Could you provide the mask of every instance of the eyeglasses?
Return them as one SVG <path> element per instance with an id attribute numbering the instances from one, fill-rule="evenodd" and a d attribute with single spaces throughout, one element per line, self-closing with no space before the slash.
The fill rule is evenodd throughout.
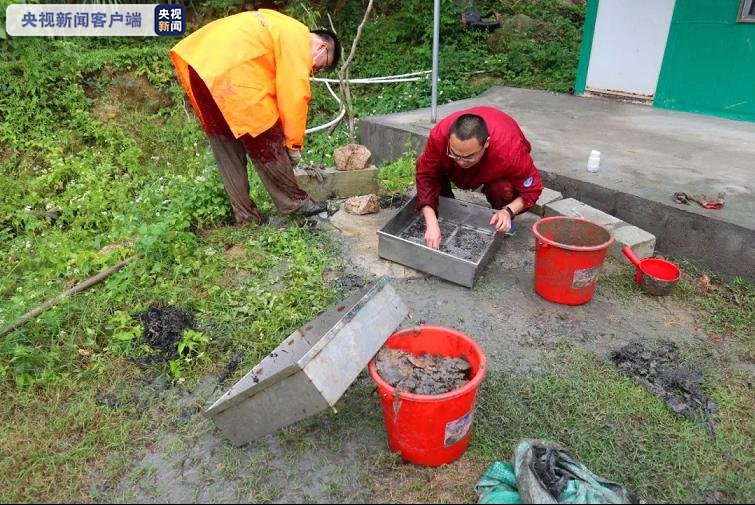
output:
<path id="1" fill-rule="evenodd" d="M 321 53 L 324 48 L 326 57 L 325 60 L 325 64 L 321 66 L 315 68 L 315 71 L 323 71 L 329 67 L 328 61 L 330 60 L 329 48 L 326 46 L 322 48 L 318 54 L 322 54 Z"/>
<path id="2" fill-rule="evenodd" d="M 450 149 L 450 145 L 447 145 L 447 150 L 446 155 L 453 160 L 465 162 L 475 161 L 475 159 L 483 153 L 486 148 L 487 140 L 486 140 L 481 148 L 476 152 L 469 155 L 464 156 L 460 156 L 454 153 Z"/>

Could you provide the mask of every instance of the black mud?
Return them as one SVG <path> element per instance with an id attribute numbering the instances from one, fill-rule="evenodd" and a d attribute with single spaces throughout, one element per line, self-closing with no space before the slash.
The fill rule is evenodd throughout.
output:
<path id="1" fill-rule="evenodd" d="M 710 414 L 717 411 L 717 406 L 701 391 L 706 379 L 699 371 L 681 365 L 677 346 L 671 342 L 663 341 L 653 345 L 642 341 L 633 341 L 611 354 L 611 359 L 618 367 L 641 383 L 662 400 L 680 417 L 691 419 L 701 416 L 705 418 L 709 435 L 714 438 L 715 434 Z"/>
<path id="2" fill-rule="evenodd" d="M 173 307 L 168 306 L 164 307 L 152 307 L 134 317 L 141 322 L 143 331 L 140 343 L 145 344 L 157 351 L 166 359 L 174 359 L 178 356 L 177 345 L 185 329 L 195 329 L 195 320 L 192 313 Z"/>

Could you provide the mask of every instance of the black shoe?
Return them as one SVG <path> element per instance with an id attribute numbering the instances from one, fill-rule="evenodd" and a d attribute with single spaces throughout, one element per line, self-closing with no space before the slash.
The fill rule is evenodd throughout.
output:
<path id="1" fill-rule="evenodd" d="M 327 204 L 323 202 L 323 203 L 314 202 L 309 198 L 307 198 L 304 203 L 295 213 L 295 214 L 307 217 L 319 214 L 323 212 L 327 211 Z"/>

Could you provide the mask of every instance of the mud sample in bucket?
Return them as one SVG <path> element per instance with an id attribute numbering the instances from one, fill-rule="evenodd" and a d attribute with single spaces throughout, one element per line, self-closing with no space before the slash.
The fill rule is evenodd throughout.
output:
<path id="1" fill-rule="evenodd" d="M 446 393 L 462 387 L 469 382 L 471 371 L 471 364 L 463 358 L 456 358 L 425 354 L 417 356 L 401 350 L 383 347 L 376 356 L 375 362 L 378 373 L 389 384 L 402 392 L 423 395 L 437 395 Z"/>

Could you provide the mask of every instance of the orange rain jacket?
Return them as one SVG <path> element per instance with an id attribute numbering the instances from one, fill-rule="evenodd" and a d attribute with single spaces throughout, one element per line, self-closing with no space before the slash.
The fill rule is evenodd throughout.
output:
<path id="1" fill-rule="evenodd" d="M 288 149 L 301 149 L 306 126 L 308 106 L 311 99 L 309 79 L 314 64 L 311 52 L 310 34 L 307 27 L 294 19 L 272 10 L 260 9 L 230 16 L 210 23 L 184 39 L 171 49 L 170 56 L 180 80 L 201 122 L 206 125 L 189 85 L 189 65 L 193 68 L 206 84 L 236 138 L 248 133 L 255 137 L 269 129 L 280 119 Z"/>

